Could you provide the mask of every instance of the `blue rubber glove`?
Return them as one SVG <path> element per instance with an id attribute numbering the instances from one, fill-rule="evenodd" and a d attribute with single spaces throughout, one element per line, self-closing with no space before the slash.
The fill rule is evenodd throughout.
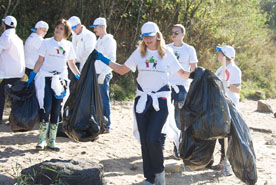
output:
<path id="1" fill-rule="evenodd" d="M 79 80 L 80 76 L 80 74 L 79 72 L 77 75 L 74 76 Z"/>
<path id="2" fill-rule="evenodd" d="M 27 82 L 27 85 L 25 86 L 29 87 L 29 86 L 32 82 L 34 79 L 36 75 L 36 73 L 32 71 L 33 72 L 30 72 L 29 78 Z"/>
<path id="3" fill-rule="evenodd" d="M 108 67 L 111 61 L 110 59 L 105 57 L 102 53 L 98 52 L 97 56 L 97 60 L 99 60 L 106 64 Z"/>

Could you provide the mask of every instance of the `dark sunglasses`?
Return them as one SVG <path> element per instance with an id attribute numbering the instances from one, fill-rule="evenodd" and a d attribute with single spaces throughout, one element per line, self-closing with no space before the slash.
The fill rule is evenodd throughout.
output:
<path id="1" fill-rule="evenodd" d="M 175 32 L 171 32 L 171 35 L 175 34 L 173 35 L 179 35 L 179 32 L 177 31 Z"/>

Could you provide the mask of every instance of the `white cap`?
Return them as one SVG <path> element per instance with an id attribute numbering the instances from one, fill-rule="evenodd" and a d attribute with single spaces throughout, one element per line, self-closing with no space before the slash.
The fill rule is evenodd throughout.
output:
<path id="1" fill-rule="evenodd" d="M 94 24 L 89 27 L 95 27 L 101 25 L 105 26 L 106 27 L 107 26 L 106 21 L 106 19 L 102 17 L 98 17 L 100 18 L 95 19 L 94 23 L 92 23 Z"/>
<path id="2" fill-rule="evenodd" d="M 231 46 L 226 45 L 228 46 L 218 47 L 217 45 L 216 49 L 218 52 L 222 52 L 226 57 L 230 59 L 234 59 L 235 57 L 235 49 Z"/>
<path id="3" fill-rule="evenodd" d="M 142 33 L 140 37 L 143 38 L 146 36 L 155 36 L 159 30 L 158 25 L 157 27 L 156 23 L 152 22 L 147 22 L 142 26 L 141 31 Z"/>
<path id="4" fill-rule="evenodd" d="M 81 22 L 79 18 L 80 17 L 74 16 L 70 17 L 68 21 L 70 24 L 73 31 L 77 26 L 79 24 L 81 24 Z"/>
<path id="5" fill-rule="evenodd" d="M 2 19 L 3 22 L 7 25 L 11 27 L 14 27 L 15 28 L 17 24 L 17 19 L 16 21 L 15 17 L 11 16 L 6 16 L 5 19 Z"/>
<path id="6" fill-rule="evenodd" d="M 38 28 L 44 28 L 48 29 L 49 28 L 48 24 L 44 21 L 38 21 L 35 26 L 36 30 Z"/>

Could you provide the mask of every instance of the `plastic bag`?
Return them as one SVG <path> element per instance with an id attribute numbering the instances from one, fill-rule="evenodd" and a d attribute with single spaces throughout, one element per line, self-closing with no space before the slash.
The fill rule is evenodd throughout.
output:
<path id="1" fill-rule="evenodd" d="M 228 104 L 229 106 L 232 119 L 232 123 L 229 142 L 228 146 L 227 155 L 233 170 L 236 176 L 244 182 L 251 185 L 255 184 L 257 181 L 256 158 L 253 145 L 252 139 L 251 137 L 249 128 L 240 114 L 233 105 L 229 102 Z"/>
<path id="2" fill-rule="evenodd" d="M 187 167 L 192 170 L 198 170 L 203 169 L 208 165 L 213 162 L 213 153 L 215 148 L 216 140 L 205 140 L 195 139 L 192 135 L 191 131 L 191 127 L 184 132 L 182 132 L 182 141 L 180 145 L 180 155 L 183 160 L 185 167 Z"/>
<path id="3" fill-rule="evenodd" d="M 226 99 L 224 95 L 224 91 L 221 80 L 213 73 L 206 69 L 201 68 L 197 68 L 194 74 L 194 79 L 191 85 L 186 98 L 185 103 L 181 111 L 181 122 L 183 129 L 192 126 L 191 130 L 193 137 L 198 139 L 205 140 L 214 140 L 214 139 L 227 137 L 230 131 L 230 127 L 231 119 L 229 108 L 227 104 Z"/>
<path id="4" fill-rule="evenodd" d="M 94 141 L 100 133 L 104 131 L 104 126 L 107 121 L 103 115 L 103 111 L 99 89 L 97 81 L 94 63 L 95 61 L 95 56 L 91 53 L 86 62 L 84 66 L 79 80 L 73 84 L 72 90 L 68 99 L 65 104 L 64 108 L 62 128 L 68 137 L 76 141 Z"/>
<path id="5" fill-rule="evenodd" d="M 19 81 L 14 84 L 12 87 L 6 86 L 6 91 L 11 99 L 12 104 L 9 119 L 12 131 L 16 132 L 17 131 L 27 131 L 32 130 L 34 124 L 39 123 L 39 107 L 38 102 L 36 97 L 36 93 L 34 83 L 31 83 L 29 87 L 26 87 L 27 82 Z"/>

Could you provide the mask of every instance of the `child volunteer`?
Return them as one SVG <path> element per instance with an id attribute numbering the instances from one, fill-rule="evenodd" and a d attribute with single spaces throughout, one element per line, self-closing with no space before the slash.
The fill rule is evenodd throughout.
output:
<path id="1" fill-rule="evenodd" d="M 100 53 L 98 53 L 97 59 L 108 65 L 110 67 L 116 72 L 122 75 L 132 70 L 134 73 L 137 67 L 138 71 L 137 84 L 137 92 L 134 104 L 135 118 L 138 128 L 138 132 L 140 139 L 142 152 L 144 176 L 146 179 L 143 185 L 165 185 L 165 179 L 164 160 L 161 142 L 161 132 L 168 116 L 168 104 L 170 101 L 171 91 L 169 81 L 169 73 L 178 73 L 183 79 L 187 79 L 189 76 L 189 72 L 184 71 L 174 55 L 173 51 L 166 46 L 162 35 L 157 25 L 152 22 L 147 22 L 142 27 L 142 36 L 141 34 L 142 41 L 139 46 L 131 55 L 123 65 L 118 64 L 111 61 Z"/>
<path id="2" fill-rule="evenodd" d="M 29 79 L 27 83 L 28 85 L 35 79 L 36 93 L 40 108 L 40 134 L 38 143 L 36 147 L 37 150 L 44 150 L 46 146 L 46 141 L 49 127 L 49 136 L 47 144 L 48 150 L 58 151 L 60 150 L 55 144 L 56 137 L 58 125 L 58 117 L 61 109 L 61 105 L 63 98 L 66 94 L 66 91 L 68 83 L 68 78 L 67 63 L 77 79 L 78 79 L 80 75 L 78 70 L 74 62 L 76 58 L 73 47 L 72 43 L 66 39 L 70 36 L 71 32 L 71 27 L 69 23 L 64 19 L 60 19 L 57 23 L 55 27 L 54 33 L 54 37 L 45 39 L 42 44 L 38 52 L 39 56 L 34 68 L 33 72 L 30 73 Z M 49 119 L 50 115 L 52 117 Z"/>
<path id="3" fill-rule="evenodd" d="M 45 36 L 47 33 L 49 27 L 47 23 L 44 21 L 38 21 L 35 26 L 35 28 L 32 28 L 33 33 L 30 34 L 25 43 L 24 51 L 25 53 L 25 61 L 26 65 L 25 72 L 29 77 L 31 71 L 33 71 L 34 67 L 35 64 L 39 56 L 38 53 L 38 51 L 43 41 Z"/>

